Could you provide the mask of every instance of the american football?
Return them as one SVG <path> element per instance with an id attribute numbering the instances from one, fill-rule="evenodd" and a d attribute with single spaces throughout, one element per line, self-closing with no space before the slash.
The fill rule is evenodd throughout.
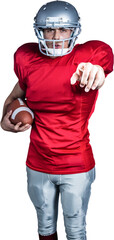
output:
<path id="1" fill-rule="evenodd" d="M 8 113 L 11 109 L 12 110 L 12 114 L 10 118 L 10 120 L 13 124 L 17 124 L 18 122 L 22 122 L 22 126 L 26 124 L 28 124 L 32 125 L 34 119 L 34 115 L 30 108 L 28 108 L 28 107 L 24 101 L 20 98 L 18 98 L 15 100 L 8 106 L 7 111 Z"/>

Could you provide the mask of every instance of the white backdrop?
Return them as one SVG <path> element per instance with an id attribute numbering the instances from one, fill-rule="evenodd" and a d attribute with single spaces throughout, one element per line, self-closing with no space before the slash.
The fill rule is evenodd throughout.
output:
<path id="1" fill-rule="evenodd" d="M 92 193 L 89 206 L 87 218 L 87 226 L 88 240 L 92 240 L 101 239 L 105 240 L 114 238 L 113 226 L 114 204 L 114 190 L 113 186 L 114 178 L 114 142 L 113 138 L 114 132 L 114 109 L 113 105 L 114 101 L 114 96 L 113 92 L 114 86 L 114 73 L 112 73 L 107 78 L 105 84 L 100 91 L 98 100 L 96 106 L 95 112 L 91 118 L 89 126 L 91 134 L 91 142 L 96 161 L 97 177 L 92 188 Z M 35 211 L 26 191 L 26 170 L 25 163 L 29 141 L 30 131 L 16 134 L 7 132 L 5 132 L 0 128 L 0 239 L 4 240 L 8 239 L 17 240 L 23 239 L 32 240 L 32 239 L 37 240 L 37 220 Z M 44 0 L 41 1 L 35 0 L 30 1 L 26 0 L 13 1 L 15 0 L 6 0 L 1 2 L 0 11 L 0 76 L 1 80 L 0 95 L 0 118 L 2 115 L 2 109 L 4 101 L 16 83 L 17 79 L 13 71 L 13 55 L 17 48 L 24 43 L 29 42 L 36 42 L 37 40 L 34 34 L 33 27 L 33 19 L 40 6 L 47 2 Z M 103 41 L 109 44 L 114 50 L 114 40 L 113 25 L 114 21 L 113 8 L 113 0 L 103 1 L 105 0 L 97 0 L 93 1 L 89 0 L 69 0 L 69 2 L 75 5 L 81 17 L 82 28 L 82 32 L 77 41 L 79 43 L 95 39 Z M 58 226 L 59 240 L 65 240 L 65 235 L 64 228 L 61 205 L 60 204 L 59 211 Z"/>

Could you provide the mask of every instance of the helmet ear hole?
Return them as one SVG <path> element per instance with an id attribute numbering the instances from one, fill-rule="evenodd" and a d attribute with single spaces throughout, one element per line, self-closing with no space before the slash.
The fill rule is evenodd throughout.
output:
<path id="1" fill-rule="evenodd" d="M 74 6 L 66 2 L 62 1 L 51 1 L 53 2 L 49 2 L 41 7 L 36 15 L 34 19 L 34 27 L 35 33 L 38 39 L 39 43 L 39 49 L 44 55 L 53 56 L 62 56 L 67 54 L 71 52 L 74 46 L 76 40 L 81 31 L 81 27 L 80 22 L 79 23 L 80 18 L 77 11 Z M 44 39 L 44 37 L 43 30 L 47 28 L 63 28 L 68 29 L 68 28 L 72 30 L 70 37 L 62 40 L 60 41 L 63 41 L 62 46 L 61 55 L 59 52 L 61 51 L 58 51 L 58 55 L 55 54 L 55 52 L 57 52 L 55 48 L 55 40 Z M 53 55 L 51 50 L 51 54 L 49 54 L 49 50 L 47 46 L 46 41 L 52 41 L 53 43 Z M 65 40 L 66 41 L 70 42 L 69 43 L 67 52 L 63 49 Z"/>

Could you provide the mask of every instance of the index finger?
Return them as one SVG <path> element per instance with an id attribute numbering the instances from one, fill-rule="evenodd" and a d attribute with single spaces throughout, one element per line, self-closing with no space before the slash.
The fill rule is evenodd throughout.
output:
<path id="1" fill-rule="evenodd" d="M 87 63 L 87 65 L 86 63 L 83 70 L 82 79 L 81 77 L 80 87 L 85 87 L 83 86 L 87 85 L 90 72 L 92 68 L 92 64 L 91 63 Z"/>
<path id="2" fill-rule="evenodd" d="M 71 84 L 72 85 L 73 85 L 77 82 L 75 81 L 81 81 L 82 76 L 84 69 L 85 63 L 83 62 L 78 65 L 76 70 L 73 74 L 70 80 Z"/>

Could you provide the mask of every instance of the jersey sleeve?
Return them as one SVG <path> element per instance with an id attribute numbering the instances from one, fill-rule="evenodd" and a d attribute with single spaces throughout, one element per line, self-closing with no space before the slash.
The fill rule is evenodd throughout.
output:
<path id="1" fill-rule="evenodd" d="M 103 42 L 99 42 L 99 46 L 97 46 L 96 50 L 95 48 L 92 55 L 90 59 L 90 61 L 92 64 L 99 65 L 104 69 L 105 75 L 106 76 L 113 71 L 113 62 L 114 58 L 113 57 L 113 53 L 111 47 L 107 44 Z"/>
<path id="2" fill-rule="evenodd" d="M 19 84 L 22 90 L 26 92 L 26 85 L 27 73 L 26 66 L 24 66 L 23 57 L 21 53 L 17 50 L 14 55 L 14 71 L 19 81 Z"/>
<path id="3" fill-rule="evenodd" d="M 76 63 L 79 64 L 81 62 L 89 62 L 95 65 L 99 65 L 104 69 L 105 75 L 106 76 L 113 71 L 113 53 L 111 47 L 107 44 L 101 41 L 93 40 L 94 41 L 89 41 L 83 44 L 80 44 L 77 48 L 78 50 L 76 55 L 75 56 L 75 65 Z M 78 61 L 77 63 L 77 59 L 79 59 Z"/>

